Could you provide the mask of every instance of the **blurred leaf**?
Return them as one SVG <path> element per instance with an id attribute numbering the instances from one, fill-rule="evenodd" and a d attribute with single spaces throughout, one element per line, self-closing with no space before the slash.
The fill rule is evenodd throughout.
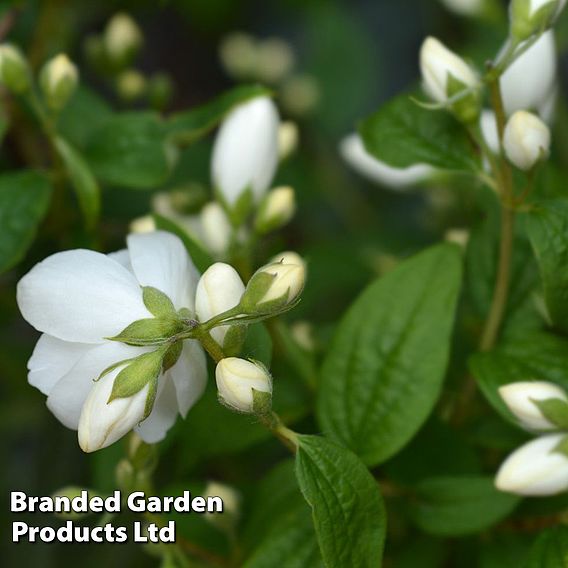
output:
<path id="1" fill-rule="evenodd" d="M 303 435 L 298 435 L 299 446 L 296 456 L 296 475 L 304 497 L 312 509 L 313 520 L 320 548 L 326 568 L 343 568 L 347 566 L 368 567 L 377 567 L 381 565 L 386 529 L 386 517 L 382 500 L 377 483 L 361 461 L 349 450 L 323 437 Z"/>
<path id="2" fill-rule="evenodd" d="M 214 261 L 210 255 L 197 240 L 192 237 L 187 231 L 176 222 L 157 214 L 152 214 L 157 228 L 163 230 L 173 233 L 181 239 L 185 246 L 192 260 L 198 271 L 202 273 L 213 264 Z"/>
<path id="3" fill-rule="evenodd" d="M 535 254 L 539 264 L 545 298 L 549 314 L 554 324 L 564 332 L 568 332 L 568 204 L 566 200 L 559 199 L 538 204 L 528 215 L 528 231 Z"/>
<path id="4" fill-rule="evenodd" d="M 83 149 L 86 145 L 90 137 L 100 128 L 102 124 L 111 119 L 113 115 L 113 111 L 103 98 L 83 85 L 80 85 L 75 94 L 59 115 L 57 127 L 57 131 L 72 144 L 77 147 Z"/>
<path id="5" fill-rule="evenodd" d="M 257 323 L 252 325 L 248 326 L 245 342 L 241 351 L 240 357 L 258 360 L 268 367 L 270 367 L 272 356 L 272 348 L 273 348 L 271 336 L 263 323 Z"/>
<path id="6" fill-rule="evenodd" d="M 144 189 L 155 188 L 165 181 L 171 165 L 166 146 L 166 129 L 156 114 L 149 112 L 129 112 L 114 116 L 105 122 L 90 136 L 85 152 L 86 158 L 98 178 L 109 184 L 135 189 Z"/>
<path id="7" fill-rule="evenodd" d="M 564 526 L 558 526 L 546 530 L 540 534 L 533 546 L 526 562 L 523 566 L 525 568 L 559 568 L 568 566 L 568 527 Z"/>
<path id="8" fill-rule="evenodd" d="M 173 142 L 182 145 L 191 144 L 206 134 L 216 126 L 234 106 L 260 96 L 270 96 L 272 91 L 260 85 L 240 85 L 222 94 L 213 100 L 197 108 L 175 114 L 170 117 L 166 124 L 166 129 Z"/>
<path id="9" fill-rule="evenodd" d="M 550 381 L 568 390 L 568 340 L 543 332 L 534 332 L 530 333 L 520 333 L 508 338 L 493 351 L 486 353 L 477 353 L 472 356 L 469 363 L 471 371 L 488 401 L 503 417 L 518 426 L 518 422 L 506 406 L 498 393 L 498 388 L 503 385 L 517 381 L 534 380 Z"/>
<path id="10" fill-rule="evenodd" d="M 494 535 L 490 541 L 481 543 L 479 568 L 518 568 L 523 566 L 531 545 L 531 538 L 525 534 L 506 534 L 502 535 Z"/>
<path id="11" fill-rule="evenodd" d="M 398 452 L 416 433 L 425 421 L 439 396 L 448 360 L 455 308 L 461 282 L 461 257 L 458 247 L 446 244 L 434 247 L 406 261 L 371 285 L 355 302 L 340 324 L 322 368 L 318 415 L 323 430 L 332 433 L 360 456 L 369 465 L 377 465 Z"/>
<path id="12" fill-rule="evenodd" d="M 76 194 L 88 228 L 93 228 L 97 221 L 100 211 L 100 189 L 87 163 L 81 154 L 74 148 L 63 138 L 59 137 L 54 137 L 54 143 L 55 147 L 64 164 Z"/>
<path id="13" fill-rule="evenodd" d="M 47 212 L 51 191 L 51 187 L 45 176 L 29 170 L 16 173 L 7 173 L 0 175 L 0 272 L 4 272 L 19 262 L 24 256 L 33 241 L 39 224 Z"/>
<path id="14" fill-rule="evenodd" d="M 480 168 L 473 155 L 473 148 L 464 128 L 446 112 L 428 110 L 415 103 L 407 93 L 395 98 L 360 124 L 359 130 L 367 150 L 378 159 L 393 167 L 405 168 L 418 163 L 428 164 L 441 169 L 457 171 L 476 171 Z"/>
<path id="15" fill-rule="evenodd" d="M 397 568 L 439 568 L 446 565 L 445 560 L 448 555 L 448 551 L 447 547 L 443 541 L 422 535 L 412 537 L 412 546 L 408 546 L 405 541 L 402 546 L 399 553 L 395 555 L 394 566 Z"/>
<path id="16" fill-rule="evenodd" d="M 417 525 L 427 533 L 440 536 L 461 536 L 485 530 L 509 515 L 520 501 L 519 497 L 495 490 L 493 477 L 461 477 L 441 477 L 424 480 L 414 487 L 414 496 L 409 508 L 409 514 Z"/>

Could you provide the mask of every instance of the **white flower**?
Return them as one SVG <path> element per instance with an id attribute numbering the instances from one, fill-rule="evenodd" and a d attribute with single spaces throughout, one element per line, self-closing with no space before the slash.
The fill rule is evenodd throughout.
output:
<path id="1" fill-rule="evenodd" d="M 450 10 L 459 15 L 468 16 L 475 16 L 479 14 L 483 11 L 485 0 L 441 0 L 444 5 Z"/>
<path id="2" fill-rule="evenodd" d="M 552 383 L 541 381 L 527 381 L 508 384 L 499 388 L 499 393 L 510 410 L 520 421 L 523 426 L 529 430 L 547 430 L 554 429 L 557 427 L 546 418 L 536 404 L 538 402 L 553 399 L 557 399 L 568 402 L 568 397 L 563 389 Z"/>
<path id="3" fill-rule="evenodd" d="M 180 240 L 172 234 L 159 232 L 129 235 L 127 249 L 108 255 L 86 250 L 75 250 L 54 254 L 34 267 L 19 283 L 17 292 L 18 304 L 25 319 L 39 331 L 43 333 L 28 364 L 30 383 L 47 395 L 47 406 L 63 424 L 72 429 L 78 429 L 82 410 L 92 390 L 100 387 L 93 382 L 109 366 L 146 352 L 147 348 L 135 347 L 104 339 L 115 336 L 136 320 L 153 317 L 143 303 L 141 286 L 152 286 L 170 297 L 176 309 L 187 308 L 193 313 L 198 274 Z M 184 342 L 183 350 L 176 364 L 159 378 L 158 391 L 153 409 L 147 419 L 134 428 L 146 442 L 153 443 L 162 439 L 175 420 L 178 411 L 183 417 L 203 392 L 206 379 L 206 365 L 204 353 L 198 342 L 189 340 Z M 89 420 L 99 420 L 102 425 L 108 423 L 102 411 Z M 98 448 L 89 445 L 89 451 Z"/>
<path id="4" fill-rule="evenodd" d="M 551 136 L 549 128 L 540 118 L 526 111 L 517 111 L 509 120 L 506 126 L 505 130 L 503 143 L 506 154 L 510 161 L 521 170 L 527 171 L 533 168 L 540 160 L 547 159 L 550 152 Z"/>
<path id="5" fill-rule="evenodd" d="M 361 137 L 357 134 L 353 133 L 343 139 L 340 145 L 340 152 L 344 160 L 354 169 L 360 174 L 366 177 L 370 180 L 393 189 L 402 189 L 419 184 L 432 175 L 435 171 L 433 167 L 425 164 L 416 164 L 406 168 L 395 168 L 387 165 L 369 154 L 365 148 Z"/>
<path id="6" fill-rule="evenodd" d="M 554 31 L 548 31 L 541 36 L 533 46 L 515 60 L 502 75 L 500 82 L 506 114 L 509 116 L 519 110 L 537 110 L 544 120 L 549 119 L 550 107 L 554 105 L 556 88 L 557 68 L 557 60 Z"/>
<path id="7" fill-rule="evenodd" d="M 551 434 L 542 436 L 523 445 L 507 458 L 498 471 L 495 482 L 496 486 L 499 490 L 527 496 L 541 496 L 552 495 L 568 490 L 568 457 L 564 454 L 555 450 L 564 439 L 567 434 Z"/>
<path id="8" fill-rule="evenodd" d="M 269 373 L 260 364 L 234 357 L 230 357 L 221 360 L 216 366 L 216 380 L 219 397 L 224 404 L 240 412 L 249 413 L 253 412 L 253 390 L 272 394 L 272 379 Z"/>
<path id="9" fill-rule="evenodd" d="M 223 263 L 216 263 L 207 269 L 200 279 L 197 287 L 196 298 L 196 312 L 200 321 L 204 322 L 238 305 L 244 292 L 245 287 L 239 275 L 233 267 Z M 211 330 L 211 335 L 219 345 L 223 346 L 224 340 L 230 326 L 219 326 Z"/>
<path id="10" fill-rule="evenodd" d="M 420 65 L 425 91 L 435 102 L 444 103 L 455 93 L 451 93 L 450 77 L 462 84 L 464 88 L 477 88 L 479 81 L 477 74 L 464 60 L 448 49 L 436 38 L 428 37 L 423 44 L 420 53 Z"/>
<path id="11" fill-rule="evenodd" d="M 212 176 L 214 185 L 229 206 L 234 206 L 244 192 L 250 190 L 255 201 L 259 202 L 269 187 L 275 172 L 278 161 L 278 130 L 280 122 L 277 109 L 269 97 L 258 97 L 235 108 L 223 122 L 215 140 L 212 162 Z"/>
<path id="12" fill-rule="evenodd" d="M 223 208 L 216 202 L 210 202 L 204 206 L 200 213 L 201 232 L 200 230 L 201 237 L 207 249 L 216 255 L 223 255 L 227 250 L 230 243 L 232 232 L 232 228 L 229 220 Z"/>

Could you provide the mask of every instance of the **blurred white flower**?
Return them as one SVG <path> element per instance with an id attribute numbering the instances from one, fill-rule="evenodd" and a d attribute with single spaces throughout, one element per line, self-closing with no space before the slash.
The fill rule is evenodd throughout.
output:
<path id="1" fill-rule="evenodd" d="M 524 171 L 531 170 L 539 161 L 547 159 L 550 153 L 551 135 L 550 130 L 546 124 L 538 117 L 526 111 L 517 111 L 512 116 L 507 123 L 505 130 L 503 143 L 506 154 L 509 160 L 520 169 Z"/>
<path id="2" fill-rule="evenodd" d="M 29 361 L 29 382 L 47 396 L 47 406 L 66 427 L 77 430 L 83 409 L 92 392 L 99 392 L 112 378 L 110 374 L 104 377 L 105 382 L 97 386 L 94 382 L 110 365 L 141 355 L 149 350 L 105 339 L 117 335 L 134 321 L 152 317 L 142 299 L 142 286 L 153 286 L 168 296 L 176 309 L 187 308 L 194 314 L 195 291 L 199 275 L 180 240 L 172 234 L 159 232 L 129 235 L 127 249 L 107 255 L 87 250 L 74 250 L 54 254 L 34 267 L 19 283 L 17 293 L 18 304 L 25 319 L 42 334 Z M 184 341 L 183 349 L 176 364 L 159 377 L 157 394 L 151 414 L 139 425 L 131 424 L 146 442 L 153 443 L 162 440 L 180 412 L 183 417 L 203 392 L 206 379 L 205 355 L 198 341 Z M 107 418 L 123 412 L 124 400 L 115 399 L 101 412 L 90 415 L 92 435 L 93 421 L 99 421 L 102 429 L 108 426 Z M 128 412 L 137 413 L 140 405 L 131 401 Z M 90 404 L 100 397 L 94 393 Z M 86 450 L 98 449 L 90 444 Z"/>
<path id="3" fill-rule="evenodd" d="M 449 10 L 459 15 L 466 16 L 474 16 L 478 15 L 482 13 L 485 6 L 485 0 L 440 0 Z"/>
<path id="4" fill-rule="evenodd" d="M 380 184 L 393 189 L 402 189 L 416 185 L 422 182 L 435 173 L 435 169 L 431 166 L 424 164 L 416 164 L 406 168 L 396 168 L 389 166 L 372 156 L 365 148 L 361 138 L 358 134 L 354 133 L 342 139 L 340 146 L 340 152 L 345 161 L 360 174 L 369 179 Z"/>
<path id="5" fill-rule="evenodd" d="M 499 490 L 526 496 L 544 496 L 556 494 L 568 490 L 568 457 L 556 449 L 566 436 L 566 434 L 549 434 L 528 442 L 511 454 L 501 466 L 496 476 L 495 485 Z"/>

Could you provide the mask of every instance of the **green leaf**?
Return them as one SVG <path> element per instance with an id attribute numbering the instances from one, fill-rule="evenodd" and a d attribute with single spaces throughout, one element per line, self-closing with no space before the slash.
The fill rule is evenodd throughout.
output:
<path id="1" fill-rule="evenodd" d="M 478 532 L 486 529 L 508 516 L 520 501 L 520 497 L 500 492 L 494 486 L 493 477 L 463 477 L 441 477 L 424 480 L 414 487 L 414 495 L 409 507 L 409 513 L 414 522 L 423 530 L 428 533 L 441 536 L 461 536 Z"/>
<path id="2" fill-rule="evenodd" d="M 164 353 L 163 348 L 158 350 L 143 354 L 134 359 L 123 369 L 118 374 L 114 381 L 113 388 L 110 396 L 108 402 L 118 398 L 129 398 L 143 389 L 146 385 L 155 381 L 161 372 Z"/>
<path id="3" fill-rule="evenodd" d="M 100 211 L 100 189 L 87 163 L 81 154 L 64 139 L 56 136 L 53 140 L 56 149 L 64 164 L 66 170 L 76 194 L 88 228 L 93 228 L 98 219 Z"/>
<path id="4" fill-rule="evenodd" d="M 469 366 L 483 393 L 492 406 L 506 419 L 517 426 L 518 421 L 509 410 L 498 393 L 499 387 L 513 382 L 532 380 L 540 380 L 552 382 L 568 390 L 568 340 L 543 332 L 534 332 L 530 333 L 521 333 L 510 336 L 493 351 L 486 353 L 477 353 L 470 358 Z"/>
<path id="5" fill-rule="evenodd" d="M 266 366 L 270 367 L 273 346 L 271 336 L 263 323 L 258 323 L 248 326 L 246 338 L 240 354 L 240 358 L 253 359 L 262 363 Z"/>
<path id="6" fill-rule="evenodd" d="M 332 434 L 355 452 L 369 465 L 376 465 L 391 457 L 407 444 L 424 423 L 438 399 L 448 362 L 454 314 L 461 281 L 461 257 L 459 249 L 453 245 L 445 244 L 430 249 L 405 262 L 370 286 L 355 302 L 339 325 L 322 367 L 318 406 L 318 416 L 323 430 Z"/>
<path id="7" fill-rule="evenodd" d="M 167 133 L 175 143 L 182 145 L 191 144 L 205 135 L 219 123 L 232 108 L 253 98 L 271 95 L 271 91 L 260 85 L 243 85 L 231 89 L 208 103 L 197 108 L 175 114 L 170 117 L 166 124 Z"/>
<path id="8" fill-rule="evenodd" d="M 477 159 L 473 156 L 474 150 L 463 127 L 446 112 L 431 111 L 423 108 L 411 100 L 410 95 L 401 95 L 384 105 L 379 111 L 362 121 L 358 128 L 368 152 L 378 159 L 393 167 L 405 168 L 418 163 L 428 164 L 441 169 L 460 171 L 476 171 L 480 168 Z"/>
<path id="9" fill-rule="evenodd" d="M 172 302 L 168 296 L 156 288 L 149 286 L 142 287 L 143 293 L 143 301 L 146 307 L 151 314 L 158 318 L 163 317 L 176 317 L 176 311 Z"/>
<path id="10" fill-rule="evenodd" d="M 46 178 L 37 172 L 29 171 L 15 173 L 8 173 L 0 175 L 0 272 L 4 272 L 19 262 L 24 256 L 33 241 L 37 228 L 47 211 L 51 192 L 51 187 Z"/>
<path id="11" fill-rule="evenodd" d="M 564 526 L 558 526 L 546 530 L 539 535 L 531 550 L 528 559 L 522 568 L 564 568 L 568 567 L 568 527 Z"/>
<path id="12" fill-rule="evenodd" d="M 540 269 L 545 299 L 549 314 L 554 324 L 564 332 L 568 332 L 568 201 L 559 199 L 541 203 L 528 215 L 527 229 Z"/>
<path id="13" fill-rule="evenodd" d="M 157 229 L 164 230 L 173 233 L 181 239 L 185 246 L 196 268 L 202 273 L 213 264 L 213 260 L 211 256 L 196 239 L 177 223 L 158 214 L 154 214 L 153 216 Z"/>
<path id="14" fill-rule="evenodd" d="M 171 165 L 166 146 L 166 130 L 156 114 L 149 112 L 130 112 L 117 115 L 102 123 L 89 139 L 85 152 L 86 157 L 97 177 L 107 183 L 127 188 L 138 189 L 154 188 L 164 182 L 170 172 Z"/>
<path id="15" fill-rule="evenodd" d="M 327 568 L 343 568 L 349 566 L 361 568 L 381 566 L 386 526 L 386 517 L 377 482 L 371 475 L 362 462 L 349 450 L 323 437 L 303 435 L 298 435 L 299 446 L 296 457 L 296 474 L 302 493 L 312 509 L 313 520 L 322 556 Z"/>
<path id="16" fill-rule="evenodd" d="M 183 329 L 183 326 L 179 320 L 172 318 L 148 318 L 135 321 L 118 334 L 118 335 L 108 339 L 136 346 L 155 345 L 167 342 L 170 338 Z"/>

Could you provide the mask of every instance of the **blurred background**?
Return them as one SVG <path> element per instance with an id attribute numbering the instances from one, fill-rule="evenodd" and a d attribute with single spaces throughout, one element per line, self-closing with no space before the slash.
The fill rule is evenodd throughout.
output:
<path id="1" fill-rule="evenodd" d="M 358 121 L 400 91 L 416 86 L 418 75 L 417 52 L 425 35 L 435 35 L 479 63 L 496 51 L 506 33 L 505 7 L 498 2 L 486 17 L 474 20 L 454 14 L 439 0 L 148 0 L 83 2 L 60 0 L 29 0 L 18 2 L 0 2 L 0 33 L 25 51 L 36 68 L 52 55 L 65 51 L 81 69 L 81 102 L 67 118 L 67 129 L 80 131 L 84 121 L 94 121 L 107 105 L 119 110 L 147 108 L 150 104 L 165 114 L 200 105 L 239 82 L 262 82 L 273 88 L 283 117 L 298 124 L 299 146 L 279 169 L 277 182 L 292 185 L 297 191 L 298 213 L 292 224 L 265 243 L 261 261 L 280 250 L 295 249 L 309 260 L 309 281 L 302 304 L 290 317 L 293 322 L 318 322 L 317 335 L 312 341 L 325 343 L 338 316 L 373 277 L 390 269 L 397 259 L 441 238 L 449 229 L 469 226 L 475 220 L 476 210 L 467 207 L 471 182 L 464 179 L 458 192 L 442 179 L 426 191 L 394 192 L 360 177 L 343 162 L 337 149 L 342 138 L 354 130 Z M 101 491 L 114 490 L 114 467 L 122 452 L 120 444 L 93 455 L 83 455 L 76 442 L 76 433 L 65 429 L 46 409 L 44 396 L 26 383 L 26 364 L 38 336 L 19 316 L 15 299 L 15 283 L 35 263 L 57 250 L 89 245 L 106 252 L 121 248 L 131 220 L 149 213 L 157 192 L 177 192 L 182 189 L 199 201 L 210 189 L 209 165 L 212 137 L 184 150 L 168 185 L 141 190 L 105 186 L 101 227 L 95 242 L 84 231 L 71 194 L 54 204 L 23 264 L 0 277 L 0 471 L 3 547 L 0 557 L 4 566 L 100 566 L 154 566 L 156 561 L 133 545 L 8 545 L 10 530 L 7 499 L 9 490 L 21 490 L 33 495 L 48 495 L 66 485 L 94 487 Z M 267 440 L 263 430 L 223 410 L 213 410 L 214 392 L 162 444 L 158 476 L 160 492 L 176 491 L 170 484 L 199 489 L 206 479 L 216 479 L 238 486 L 246 495 L 269 462 L 282 457 L 282 450 Z M 96 69 L 97 40 L 117 11 L 130 14 L 143 32 L 144 42 L 128 76 L 108 78 Z M 2 144 L 0 167 L 4 172 L 27 164 L 25 124 L 10 131 Z M 284 414 L 302 416 L 301 409 L 310 395 L 293 386 L 277 395 Z M 188 530 L 218 548 L 217 536 L 193 519 Z M 31 523 L 58 525 L 57 519 L 35 514 L 26 519 Z M 263 51 L 254 69 L 244 64 L 252 50 Z M 561 46 L 566 43 L 568 27 L 565 17 L 558 32 Z"/>

